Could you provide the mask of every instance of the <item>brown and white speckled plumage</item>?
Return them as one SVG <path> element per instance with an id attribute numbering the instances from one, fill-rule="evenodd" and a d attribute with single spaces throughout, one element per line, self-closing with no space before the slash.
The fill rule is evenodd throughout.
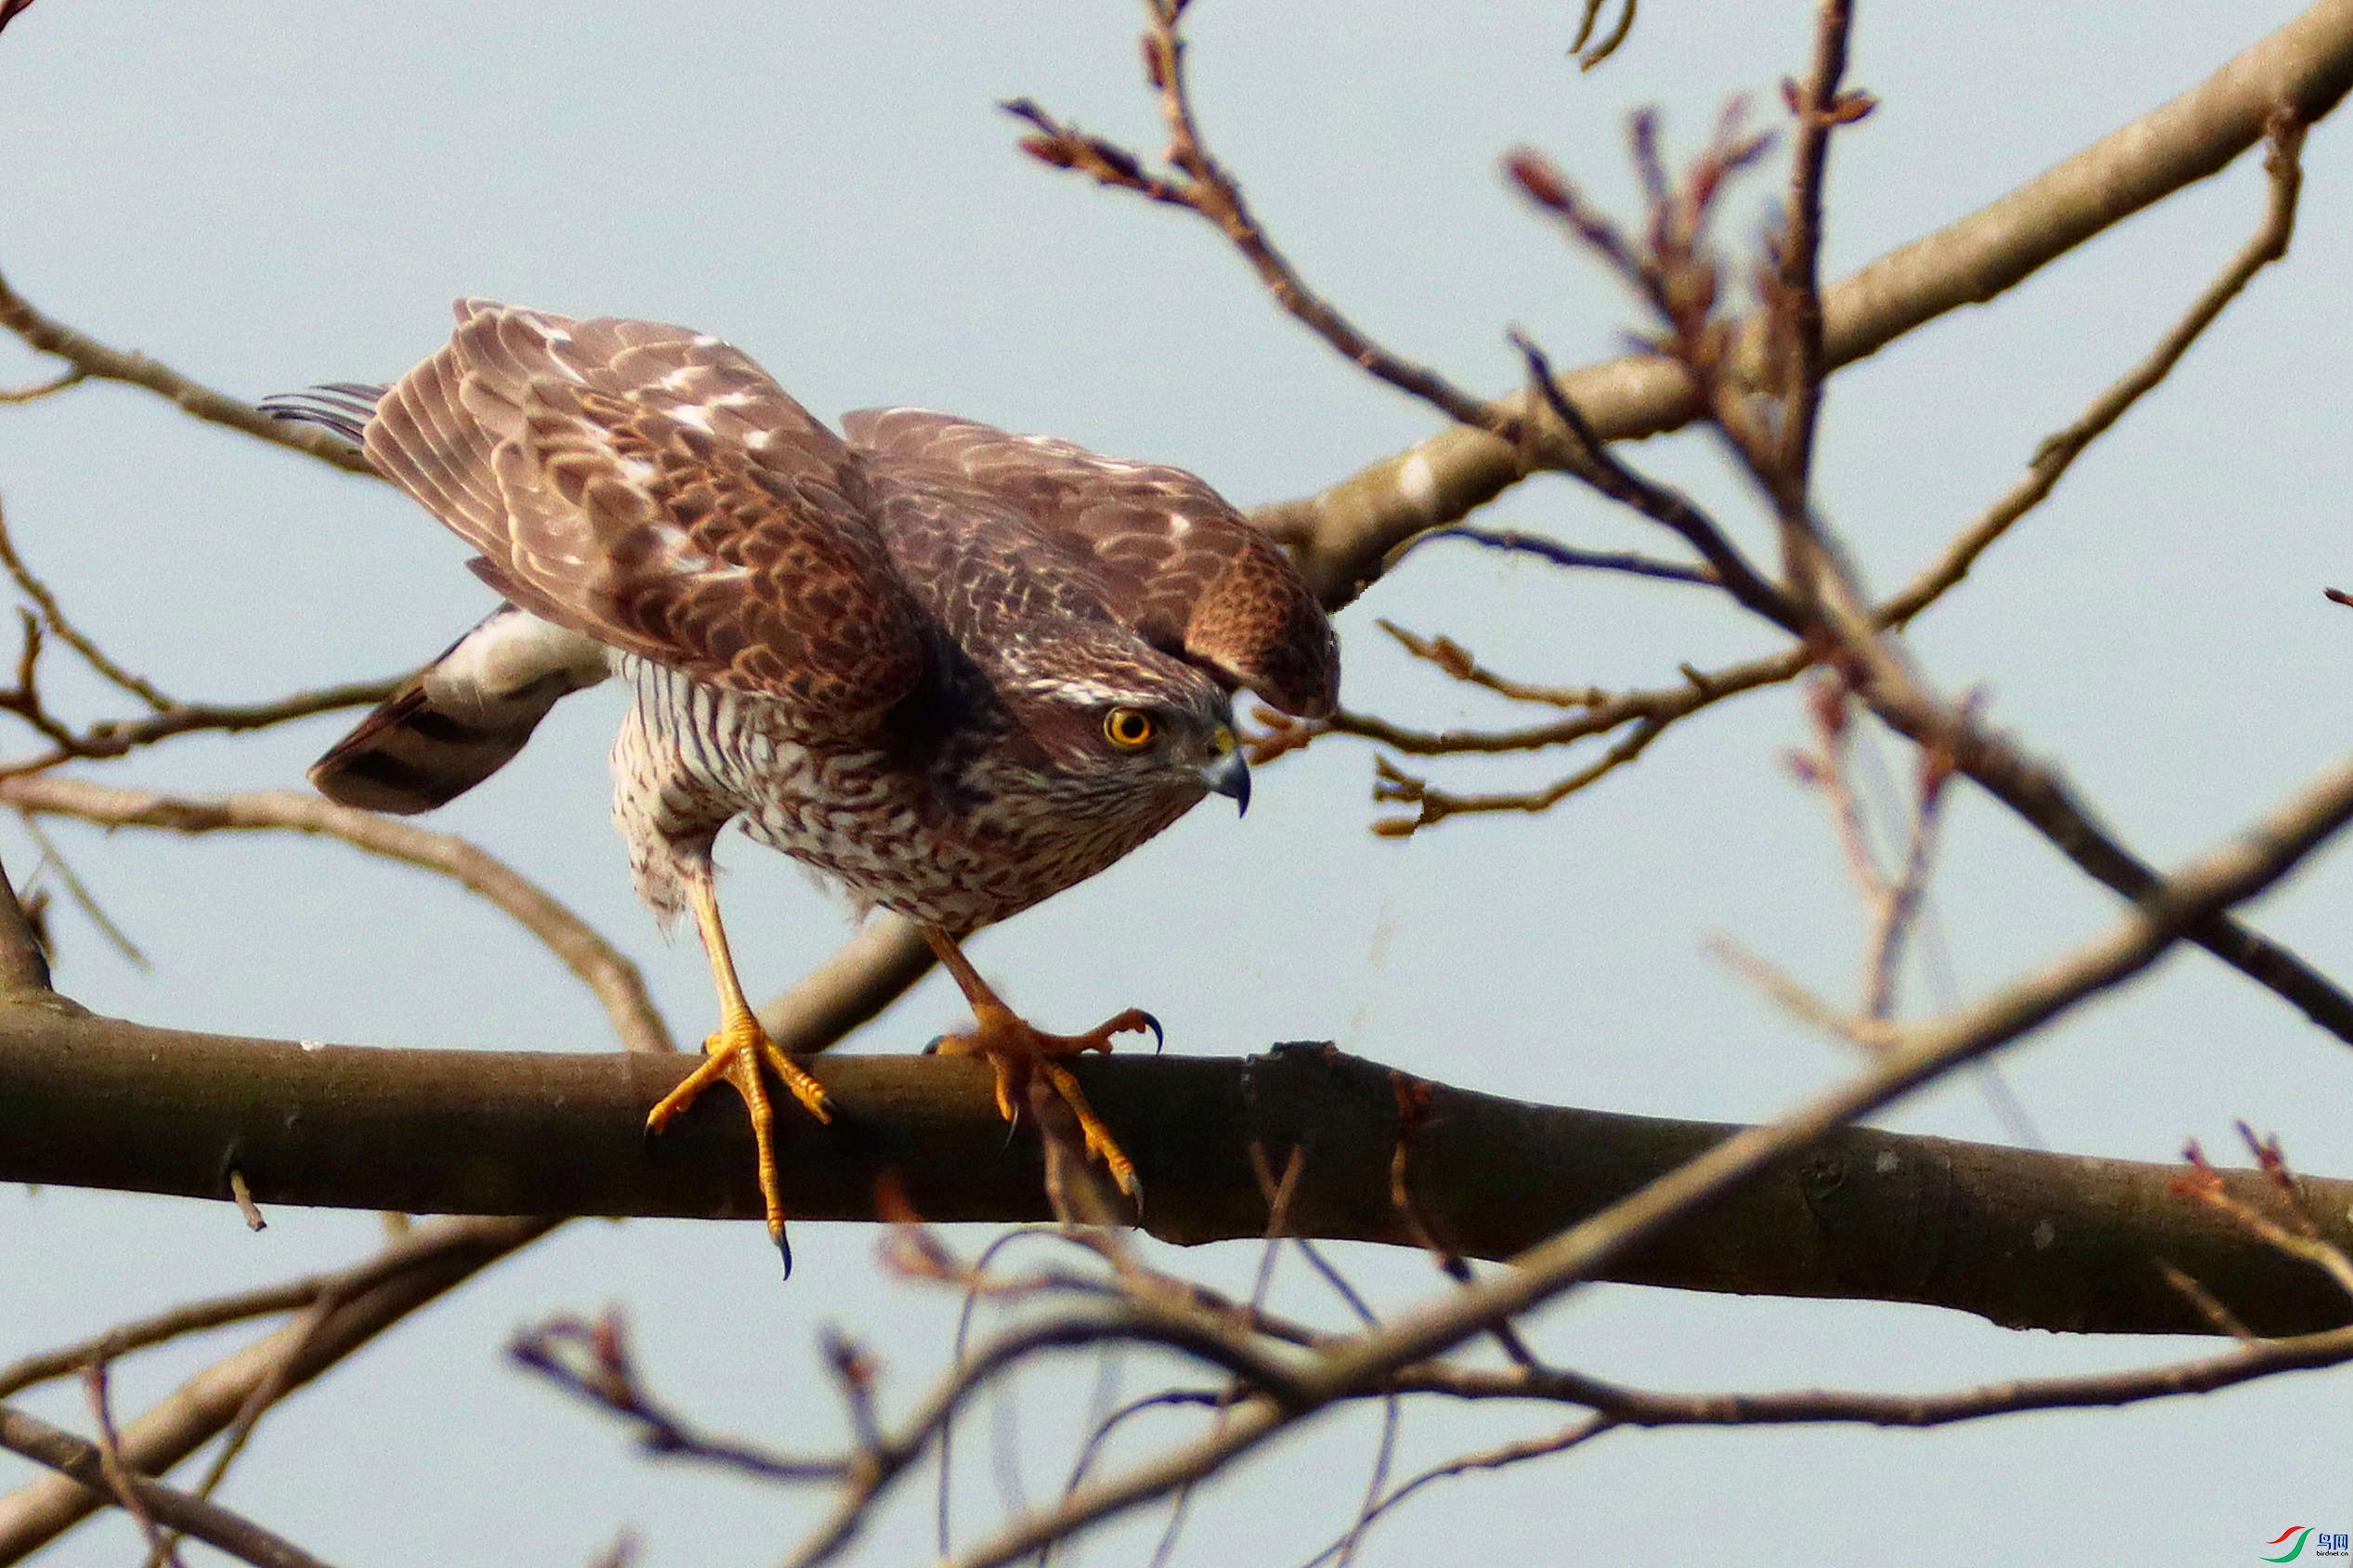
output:
<path id="1" fill-rule="evenodd" d="M 313 773 L 326 793 L 384 809 L 426 809 L 487 776 L 580 675 L 586 644 L 600 645 L 638 698 L 615 749 L 616 810 L 642 894 L 668 913 L 726 821 L 839 879 L 856 896 L 958 934 L 1009 915 L 1105 868 L 1199 801 L 1230 723 L 1229 692 L 1244 686 L 1295 715 L 1327 714 L 1336 705 L 1337 646 L 1317 602 L 1287 559 L 1196 477 L 905 408 L 852 414 L 837 438 L 742 354 L 711 337 L 650 322 L 562 318 L 470 299 L 451 342 L 388 390 L 345 385 L 279 408 L 354 434 L 381 471 L 482 553 L 475 569 L 524 615 L 487 622 L 445 659 L 505 669 L 536 648 L 559 678 L 535 685 L 523 668 L 493 701 L 440 669 L 370 720 Z M 1123 705 L 1152 715 L 1156 740 L 1136 753 L 1108 744 L 1102 715 Z"/>

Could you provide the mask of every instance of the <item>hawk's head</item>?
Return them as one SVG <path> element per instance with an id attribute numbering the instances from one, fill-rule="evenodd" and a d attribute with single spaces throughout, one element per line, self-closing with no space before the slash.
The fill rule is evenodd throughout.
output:
<path id="1" fill-rule="evenodd" d="M 1247 809 L 1250 778 L 1234 731 L 1230 697 L 1205 671 L 1154 647 L 1117 623 L 1082 621 L 1023 642 L 1004 661 L 997 685 L 1011 716 L 1035 747 L 1030 786 L 1077 810 L 1152 819 L 1147 835 L 1210 791 L 1226 795 Z"/>

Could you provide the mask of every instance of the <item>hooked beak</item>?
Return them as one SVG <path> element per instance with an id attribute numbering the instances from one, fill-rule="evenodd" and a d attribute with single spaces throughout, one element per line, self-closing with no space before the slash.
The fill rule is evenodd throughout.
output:
<path id="1" fill-rule="evenodd" d="M 1237 804 L 1237 816 L 1247 813 L 1250 793 L 1250 776 L 1245 756 L 1234 740 L 1230 731 L 1221 730 L 1220 739 L 1223 749 L 1215 760 L 1202 766 L 1198 775 L 1210 791 L 1234 799 Z"/>

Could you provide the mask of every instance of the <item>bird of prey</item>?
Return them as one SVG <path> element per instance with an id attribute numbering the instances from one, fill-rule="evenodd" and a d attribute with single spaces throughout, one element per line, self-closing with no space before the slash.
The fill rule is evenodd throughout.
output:
<path id="1" fill-rule="evenodd" d="M 1337 705 L 1338 644 L 1317 599 L 1288 559 L 1196 476 L 909 407 L 850 413 L 837 438 L 742 353 L 710 335 L 647 321 L 564 317 L 468 298 L 450 343 L 389 386 L 335 384 L 264 406 L 357 441 L 378 471 L 480 552 L 472 568 L 506 602 L 326 752 L 310 777 L 337 802 L 404 815 L 437 807 L 495 772 L 563 695 L 614 676 L 636 694 L 613 751 L 615 813 L 639 894 L 665 921 L 690 909 L 711 961 L 722 1018 L 700 1064 L 648 1117 L 656 1132 L 720 1077 L 749 1106 L 770 1235 L 785 1242 L 763 1064 L 820 1120 L 830 1117 L 823 1091 L 757 1025 L 731 960 L 714 891 L 712 843 L 728 822 L 836 880 L 863 909 L 880 906 L 917 922 L 970 1001 L 975 1027 L 941 1047 L 988 1060 L 1009 1121 L 1034 1074 L 1061 1092 L 1116 1180 L 1132 1192 L 1134 1171 L 1059 1061 L 1157 1023 L 1132 1009 L 1079 1036 L 1043 1034 L 1009 1010 L 962 956 L 958 940 L 1105 869 L 1213 791 L 1248 805 L 1249 777 L 1233 729 L 1231 693 L 1246 687 L 1288 714 L 1319 718 Z"/>

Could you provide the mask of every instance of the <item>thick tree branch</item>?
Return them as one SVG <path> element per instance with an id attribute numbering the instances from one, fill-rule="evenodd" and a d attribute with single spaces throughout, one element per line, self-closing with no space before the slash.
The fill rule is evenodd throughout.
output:
<path id="1" fill-rule="evenodd" d="M 318 1047 L 155 1030 L 113 1020 L 0 1010 L 0 1179 L 224 1197 L 232 1160 L 260 1200 L 422 1212 L 757 1216 L 747 1125 L 731 1103 L 696 1110 L 650 1149 L 642 1139 L 643 1114 L 690 1065 L 680 1058 Z M 2261 1333 L 2331 1329 L 2353 1315 L 2325 1274 L 2279 1254 L 2221 1215 L 2169 1196 L 2178 1168 L 2047 1155 L 1859 1130 L 1841 1132 L 1781 1174 L 1611 1265 L 1611 1278 L 1710 1290 L 1908 1300 L 1953 1306 L 2009 1325 L 2101 1332 L 2212 1332 L 2212 1326 L 2164 1280 L 2160 1257 L 2192 1274 Z M 1293 1235 L 1417 1245 L 1412 1223 L 1388 1199 L 1399 1123 L 1392 1072 L 1321 1048 L 1293 1047 L 1254 1059 L 1092 1058 L 1077 1070 L 1144 1172 L 1145 1228 L 1180 1243 L 1263 1235 L 1269 1214 L 1249 1156 L 1253 1141 L 1278 1163 L 1296 1146 L 1310 1150 L 1287 1216 Z M 791 1120 L 779 1131 L 787 1200 L 796 1219 L 890 1219 L 901 1200 L 936 1222 L 1050 1219 L 1035 1142 L 1005 1139 L 985 1069 L 970 1061 L 858 1055 L 813 1064 L 842 1113 L 833 1128 Z M 1419 1217 L 1446 1247 L 1473 1257 L 1508 1258 L 1725 1141 L 1734 1128 L 1535 1106 L 1436 1085 L 1409 1138 L 1405 1172 Z M 2340 1217 L 2330 1238 L 2353 1248 L 2353 1183 L 2309 1181 L 2315 1212 Z"/>
<path id="2" fill-rule="evenodd" d="M 126 1464 L 148 1474 L 162 1474 L 242 1418 L 259 1396 L 280 1401 L 401 1319 L 551 1229 L 555 1220 L 516 1217 L 456 1219 L 425 1229 L 348 1272 L 292 1286 L 311 1302 L 311 1317 L 281 1328 L 205 1369 L 124 1430 L 121 1448 Z M 804 981 L 765 1006 L 761 1012 L 780 1042 L 797 1051 L 819 1051 L 906 988 L 929 962 L 929 948 L 902 923 L 878 920 Z M 71 1481 L 52 1477 L 0 1498 L 0 1564 L 17 1562 L 93 1512 L 99 1501 Z M 176 1332 L 206 1313 L 203 1304 L 100 1339 L 108 1348 L 139 1343 L 157 1334 Z M 61 1359 L 77 1365 L 85 1345 L 0 1369 L 0 1386 L 56 1375 Z M 260 1292 L 228 1306 L 230 1315 L 242 1315 L 272 1292 Z M 47 1005 L 79 1014 L 70 1002 L 51 998 Z M 922 953 L 916 966 L 904 950 L 909 942 Z M 648 1039 L 642 1047 L 652 1052 L 667 1047 Z"/>
<path id="3" fill-rule="evenodd" d="M 1879 258 L 1823 292 L 1824 355 L 1829 367 L 1844 367 L 1951 309 L 1993 299 L 2103 229 L 2199 179 L 2218 172 L 2264 136 L 2268 119 L 2282 105 L 2307 124 L 2330 113 L 2353 82 L 2353 0 L 2324 0 L 2239 56 L 2201 85 L 2134 121 L 1982 209 Z M 1252 519 L 1290 548 L 1329 606 L 1346 604 L 1380 575 L 1389 554 L 1424 529 L 1456 521 L 1526 476 L 1523 456 L 1512 445 L 1479 430 L 1456 425 L 1307 498 L 1258 508 Z M 1663 355 L 1624 357 L 1562 375 L 1558 385 L 1600 436 L 1614 441 L 1677 429 L 1702 412 L 1688 377 Z M 1753 364 L 1762 335 L 1752 323 L 1742 364 Z"/>

